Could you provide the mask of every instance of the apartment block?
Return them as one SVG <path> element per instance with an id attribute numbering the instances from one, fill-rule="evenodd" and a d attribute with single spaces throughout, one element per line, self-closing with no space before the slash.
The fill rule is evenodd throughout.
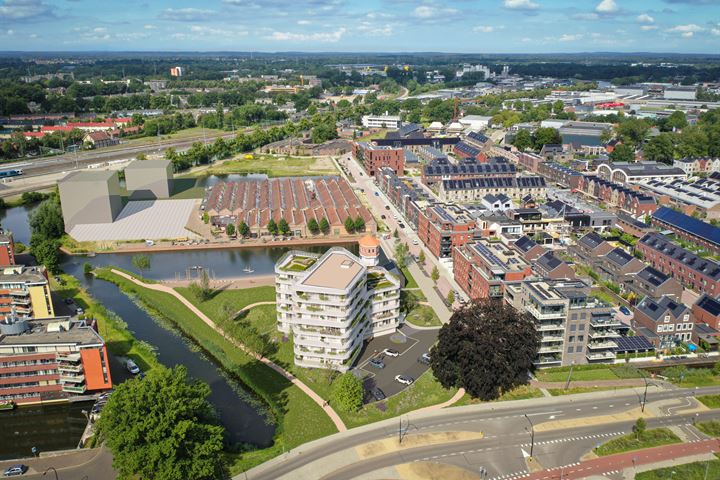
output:
<path id="1" fill-rule="evenodd" d="M 117 172 L 109 171 L 77 171 L 69 174 L 58 182 L 61 203 L 65 227 L 65 231 L 69 233 L 76 224 L 112 223 L 122 210 L 123 205 Z"/>
<path id="2" fill-rule="evenodd" d="M 126 187 L 129 193 L 130 198 L 134 200 L 160 199 L 169 198 L 172 192 L 172 182 L 173 176 L 172 165 L 169 160 L 144 160 L 140 161 L 136 160 L 126 167 L 125 171 Z"/>
<path id="3" fill-rule="evenodd" d="M 422 182 L 429 186 L 445 180 L 464 180 L 480 178 L 505 177 L 516 174 L 516 166 L 501 158 L 492 157 L 488 162 L 482 163 L 473 160 L 467 161 L 462 161 L 456 164 L 451 163 L 447 160 L 436 160 L 424 167 L 422 171 Z"/>
<path id="4" fill-rule="evenodd" d="M 452 258 L 452 248 L 471 242 L 475 238 L 477 223 L 463 207 L 450 204 L 434 204 L 426 207 L 420 214 L 418 218 L 418 228 L 417 233 L 419 238 L 430 251 L 434 255 L 438 258 Z"/>
<path id="5" fill-rule="evenodd" d="M 591 286 L 581 281 L 526 280 L 518 284 L 508 285 L 505 291 L 505 301 L 519 310 L 530 314 L 542 336 L 540 350 L 535 362 L 537 367 L 545 367 L 575 364 L 598 363 L 612 363 L 616 357 L 615 350 L 618 346 L 615 340 L 621 336 L 622 323 L 616 319 L 612 307 L 590 296 Z"/>
<path id="6" fill-rule="evenodd" d="M 360 240 L 360 258 L 339 246 L 332 248 L 322 255 L 296 251 L 287 252 L 275 265 L 278 330 L 293 335 L 295 365 L 303 367 L 332 369 L 344 372 L 350 368 L 360 351 L 365 339 L 394 332 L 402 321 L 400 314 L 400 280 L 383 268 L 377 266 L 380 249 L 379 240 L 368 236 Z"/>
<path id="7" fill-rule="evenodd" d="M 361 120 L 363 127 L 368 128 L 374 128 L 397 129 L 402 125 L 401 118 L 400 116 L 390 115 L 364 115 Z"/>
<path id="8" fill-rule="evenodd" d="M 658 299 L 647 297 L 643 299 L 634 308 L 633 326 L 658 349 L 672 349 L 680 342 L 691 341 L 694 324 L 690 310 L 678 300 L 664 295 Z"/>
<path id="9" fill-rule="evenodd" d="M 651 223 L 655 226 L 664 230 L 671 230 L 679 237 L 684 239 L 716 254 L 720 254 L 720 228 L 692 217 L 666 207 L 661 207 L 652 214 L 651 219 Z"/>
<path id="10" fill-rule="evenodd" d="M 21 265 L 0 267 L 0 316 L 8 317 L 14 315 L 24 318 L 50 318 L 55 316 L 46 269 L 41 266 L 35 266 L 29 267 Z"/>
<path id="11" fill-rule="evenodd" d="M 531 266 L 522 257 L 519 253 L 500 241 L 483 240 L 453 248 L 453 272 L 455 281 L 471 299 L 496 298 L 502 298 L 506 283 L 518 282 L 533 274 Z"/>
<path id="12" fill-rule="evenodd" d="M 405 167 L 404 156 L 404 149 L 400 147 L 379 146 L 369 142 L 355 142 L 353 145 L 353 156 L 362 164 L 365 171 L 369 176 L 374 176 L 377 171 L 384 167 L 391 168 L 397 175 L 402 175 Z"/>
<path id="13" fill-rule="evenodd" d="M 720 292 L 720 264 L 709 259 L 705 259 L 673 243 L 664 236 L 657 233 L 649 233 L 638 241 L 635 248 L 642 253 L 644 261 L 665 274 L 673 277 L 683 285 L 700 293 L 706 293 L 716 297 Z"/>
<path id="14" fill-rule="evenodd" d="M 0 227 L 0 266 L 10 265 L 14 265 L 15 263 L 14 242 L 12 233 L 5 231 Z"/>
<path id="15" fill-rule="evenodd" d="M 545 177 L 548 181 L 559 185 L 566 188 L 577 189 L 582 178 L 582 174 L 579 172 L 558 163 L 548 161 L 550 162 L 542 162 L 538 164 L 537 173 Z"/>
<path id="16" fill-rule="evenodd" d="M 532 176 L 502 176 L 487 178 L 474 178 L 462 180 L 444 180 L 440 181 L 439 196 L 443 201 L 463 203 L 480 202 L 487 194 L 504 194 L 514 199 L 519 200 L 526 196 L 543 199 L 546 195 L 546 183 L 544 177 Z"/>
<path id="17" fill-rule="evenodd" d="M 93 325 L 63 317 L 40 320 L 34 320 L 11 317 L 0 322 L 0 401 L 7 400 L 20 404 L 37 403 L 60 400 L 94 391 L 109 389 L 112 385 L 105 344 Z"/>
<path id="18" fill-rule="evenodd" d="M 610 206 L 628 213 L 635 218 L 641 218 L 654 212 L 658 207 L 656 198 L 652 196 L 629 187 L 622 184 L 604 179 L 598 176 L 585 175 L 579 183 L 578 190 Z"/>

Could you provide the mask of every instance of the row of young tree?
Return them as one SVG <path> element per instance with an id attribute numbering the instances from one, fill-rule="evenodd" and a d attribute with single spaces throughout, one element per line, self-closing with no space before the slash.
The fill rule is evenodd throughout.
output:
<path id="1" fill-rule="evenodd" d="M 267 229 L 270 234 L 275 236 L 279 235 L 284 236 L 289 235 L 291 231 L 289 224 L 283 217 L 276 223 L 274 219 L 270 219 L 267 225 Z M 313 218 L 308 221 L 307 226 L 308 231 L 314 235 L 321 234 L 326 235 L 330 233 L 331 227 L 327 219 L 324 216 L 319 222 Z M 225 232 L 228 236 L 233 236 L 238 235 L 242 237 L 247 237 L 250 233 L 250 228 L 245 221 L 241 221 L 236 228 L 235 224 L 227 224 Z M 349 217 L 344 221 L 344 226 L 348 233 L 361 232 L 365 230 L 365 221 L 361 216 L 355 219 Z"/>

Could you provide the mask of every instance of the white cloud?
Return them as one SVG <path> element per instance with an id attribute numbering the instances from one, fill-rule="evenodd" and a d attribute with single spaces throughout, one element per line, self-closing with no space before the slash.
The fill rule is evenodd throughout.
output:
<path id="1" fill-rule="evenodd" d="M 637 21 L 641 23 L 650 23 L 650 24 L 655 22 L 655 19 L 651 16 L 647 14 L 641 14 L 637 16 Z"/>
<path id="2" fill-rule="evenodd" d="M 413 16 L 420 18 L 430 18 L 436 14 L 436 8 L 429 6 L 418 6 L 413 12 Z"/>
<path id="3" fill-rule="evenodd" d="M 385 24 L 381 25 L 374 22 L 363 21 L 358 25 L 357 30 L 364 35 L 369 36 L 391 36 L 393 33 L 393 26 L 390 24 Z"/>
<path id="4" fill-rule="evenodd" d="M 504 7 L 508 9 L 515 10 L 537 10 L 540 6 L 539 4 L 530 0 L 504 0 Z"/>
<path id="5" fill-rule="evenodd" d="M 312 42 L 338 42 L 347 31 L 347 28 L 339 28 L 338 30 L 330 32 L 319 32 L 308 34 L 289 32 L 282 32 L 276 31 L 265 38 L 276 41 L 289 41 Z"/>
<path id="6" fill-rule="evenodd" d="M 37 19 L 45 17 L 50 17 L 54 16 L 52 8 L 42 0 L 5 0 L 0 7 L 0 20 L 13 21 L 20 21 Z"/>
<path id="7" fill-rule="evenodd" d="M 577 41 L 583 38 L 583 34 L 562 34 L 558 39 L 558 41 L 562 42 L 566 42 Z"/>
<path id="8" fill-rule="evenodd" d="M 220 29 L 207 26 L 198 25 L 194 25 L 190 27 L 190 32 L 196 36 L 201 37 L 205 37 L 209 36 L 216 37 L 229 37 L 244 36 L 248 35 L 248 32 L 244 30 L 232 30 Z"/>
<path id="9" fill-rule="evenodd" d="M 595 20 L 599 19 L 599 15 L 597 13 L 591 12 L 589 13 L 578 13 L 573 15 L 572 17 L 573 19 L 582 20 Z"/>
<path id="10" fill-rule="evenodd" d="M 426 22 L 435 22 L 444 20 L 448 20 L 453 16 L 458 13 L 458 10 L 453 8 L 440 8 L 429 5 L 423 5 L 415 8 L 411 15 Z"/>
<path id="11" fill-rule="evenodd" d="M 657 30 L 658 28 L 657 26 L 653 25 L 644 25 L 639 28 L 643 31 L 648 31 Z"/>
<path id="12" fill-rule="evenodd" d="M 184 8 L 178 9 L 168 8 L 161 13 L 160 18 L 173 21 L 198 21 L 207 20 L 214 16 L 217 12 L 211 10 L 192 8 Z"/>
<path id="13" fill-rule="evenodd" d="M 14 30 L 10 29 L 6 31 L 6 35 L 11 36 L 15 34 Z"/>
<path id="14" fill-rule="evenodd" d="M 618 5 L 616 4 L 615 0 L 603 0 L 596 6 L 595 10 L 597 13 L 604 14 L 609 14 L 616 13 L 619 9 Z"/>
<path id="15" fill-rule="evenodd" d="M 93 29 L 93 32 L 98 33 L 103 33 L 107 32 L 107 28 L 103 27 L 97 27 Z"/>
<path id="16" fill-rule="evenodd" d="M 307 20 L 298 20 L 297 23 L 299 25 L 308 25 L 312 23 L 311 21 Z"/>
<path id="17" fill-rule="evenodd" d="M 711 34 L 715 36 L 720 36 L 720 28 L 712 28 L 711 30 Z"/>
<path id="18" fill-rule="evenodd" d="M 505 28 L 504 25 L 497 25 L 493 26 L 489 25 L 480 25 L 482 26 L 477 26 L 473 28 L 474 33 L 475 32 L 482 33 L 492 33 Z"/>
<path id="19" fill-rule="evenodd" d="M 676 33 L 680 35 L 685 38 L 691 38 L 695 35 L 693 34 L 704 31 L 704 28 L 696 24 L 685 24 L 683 25 L 677 25 L 667 30 L 670 33 Z"/>
<path id="20" fill-rule="evenodd" d="M 154 25 L 150 24 L 145 24 L 143 28 L 149 30 L 158 28 Z"/>

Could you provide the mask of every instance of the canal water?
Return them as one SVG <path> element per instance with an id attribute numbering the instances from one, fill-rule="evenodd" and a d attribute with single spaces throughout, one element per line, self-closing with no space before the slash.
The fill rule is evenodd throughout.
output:
<path id="1" fill-rule="evenodd" d="M 83 275 L 83 264 L 88 261 L 95 266 L 115 265 L 133 271 L 132 254 L 99 254 L 94 257 L 67 256 L 63 260 L 62 269 L 77 278 L 93 297 L 124 320 L 137 339 L 147 342 L 155 348 L 160 362 L 167 366 L 184 365 L 191 376 L 209 384 L 211 389 L 209 400 L 214 406 L 225 429 L 230 443 L 247 443 L 262 447 L 271 446 L 275 426 L 261 403 L 239 383 L 230 378 L 192 342 L 170 326 L 158 323 L 113 284 Z M 86 424 L 81 410 L 89 406 L 77 404 L 19 408 L 11 412 L 0 412 L 0 431 L 4 432 L 0 447 L 0 459 L 27 456 L 32 445 L 43 451 L 75 447 Z M 145 277 L 157 280 L 183 278 L 199 271 L 195 266 L 201 266 L 215 278 L 235 278 L 249 275 L 242 272 L 245 267 L 253 268 L 255 275 L 272 274 L 276 261 L 291 247 L 267 247 L 218 250 L 199 250 L 149 253 L 150 268 L 142 272 Z M 28 215 L 33 207 L 16 207 L 0 212 L 0 224 L 7 230 L 12 231 L 16 242 L 29 243 Z M 326 245 L 300 248 L 320 253 L 331 247 Z M 357 253 L 357 244 L 342 245 Z M 16 437 L 22 441 L 9 440 Z"/>

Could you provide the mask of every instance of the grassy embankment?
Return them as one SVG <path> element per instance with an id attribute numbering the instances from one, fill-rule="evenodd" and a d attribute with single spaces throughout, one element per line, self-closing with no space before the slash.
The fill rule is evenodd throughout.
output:
<path id="1" fill-rule="evenodd" d="M 279 155 L 259 154 L 246 155 L 242 154 L 213 165 L 206 169 L 192 174 L 196 176 L 238 174 L 246 174 L 255 173 L 266 174 L 271 177 L 302 176 L 329 175 L 337 175 L 338 171 L 329 157 L 303 157 Z"/>
<path id="2" fill-rule="evenodd" d="M 635 476 L 635 480 L 666 480 L 670 479 L 695 480 L 701 480 L 720 479 L 720 460 L 702 461 L 673 466 L 639 473 Z"/>
<path id="3" fill-rule="evenodd" d="M 572 370 L 572 374 L 570 381 L 618 380 L 632 378 L 642 378 L 642 374 L 637 369 L 633 367 L 621 365 L 616 366 L 604 365 L 577 365 Z M 571 366 L 542 369 L 536 371 L 535 375 L 538 381 L 543 382 L 566 382 L 570 372 Z"/>
<path id="4" fill-rule="evenodd" d="M 655 429 L 645 430 L 638 435 L 632 433 L 613 439 L 594 449 L 593 452 L 599 456 L 604 456 L 636 450 L 678 443 L 683 441 L 667 428 L 657 428 Z"/>
<path id="5" fill-rule="evenodd" d="M 177 299 L 166 293 L 153 291 L 139 286 L 105 269 L 100 269 L 96 271 L 97 277 L 115 283 L 124 292 L 133 296 L 153 315 L 172 322 L 185 334 L 198 344 L 228 372 L 249 387 L 266 403 L 277 420 L 277 427 L 274 445 L 268 448 L 237 454 L 228 454 L 229 468 L 234 475 L 306 442 L 334 433 L 336 429 L 323 410 L 298 388 L 282 376 L 236 347 L 221 335 L 210 328 Z M 233 305 L 238 308 L 256 301 L 274 300 L 274 293 L 271 288 L 261 286 L 262 290 L 248 289 L 236 291 L 241 298 Z M 212 298 L 218 299 L 219 293 Z"/>

